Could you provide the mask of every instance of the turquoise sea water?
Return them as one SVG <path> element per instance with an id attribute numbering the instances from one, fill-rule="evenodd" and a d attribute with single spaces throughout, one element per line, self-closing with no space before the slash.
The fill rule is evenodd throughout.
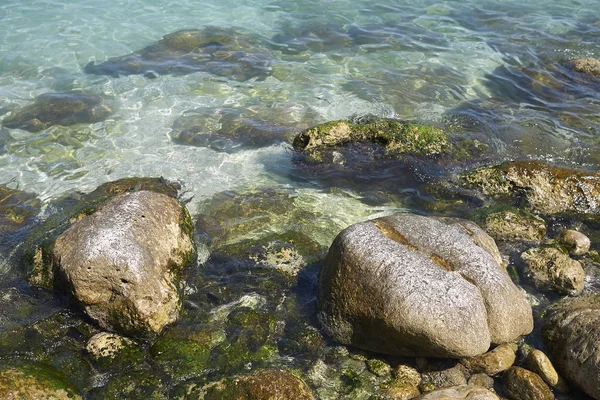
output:
<path id="1" fill-rule="evenodd" d="M 285 187 L 297 190 L 301 199 L 317 203 L 335 231 L 368 216 L 390 211 L 390 207 L 353 202 L 363 183 L 405 194 L 418 191 L 413 182 L 449 171 L 423 170 L 418 177 L 399 177 L 397 170 L 326 176 L 297 167 L 288 140 L 291 135 L 309 126 L 354 115 L 370 114 L 425 122 L 453 128 L 453 134 L 485 143 L 490 149 L 488 157 L 468 165 L 453 165 L 454 172 L 474 164 L 512 159 L 540 159 L 563 165 L 596 170 L 600 164 L 600 80 L 573 74 L 566 66 L 571 59 L 586 57 L 600 58 L 600 5 L 598 0 L 496 1 L 487 0 L 339 1 L 234 0 L 184 1 L 32 1 L 0 0 L 0 121 L 44 93 L 83 92 L 101 97 L 117 111 L 105 121 L 64 127 L 56 126 L 34 133 L 18 129 L 0 128 L 0 184 L 37 194 L 43 207 L 65 193 L 90 191 L 105 182 L 132 176 L 161 176 L 181 183 L 192 217 L 198 215 L 200 203 L 221 191 L 258 187 Z M 98 63 L 148 47 L 173 31 L 218 27 L 251 39 L 253 45 L 268 57 L 268 75 L 232 80 L 216 66 L 211 70 L 182 75 L 136 76 L 87 75 L 83 68 L 92 61 Z M 217 114 L 226 110 L 258 116 L 266 124 L 278 125 L 278 137 L 265 145 L 222 151 L 218 148 L 177 144 L 171 139 L 178 119 L 194 110 Z M 314 239 L 326 247 L 332 235 L 324 233 Z M 338 179 L 343 191 L 328 190 Z M 207 126 L 220 123 L 207 118 Z M 1 272 L 13 267 L 2 264 Z"/>

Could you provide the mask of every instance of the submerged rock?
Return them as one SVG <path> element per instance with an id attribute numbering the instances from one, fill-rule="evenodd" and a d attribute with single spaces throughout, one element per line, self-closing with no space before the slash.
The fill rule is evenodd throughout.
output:
<path id="1" fill-rule="evenodd" d="M 33 364 L 27 364 L 22 366 L 0 370 L 0 398 L 7 400 L 33 399 L 74 400 L 82 398 L 77 389 L 63 377 L 61 376 L 60 372 L 49 366 Z"/>
<path id="2" fill-rule="evenodd" d="M 9 233 L 16 231 L 31 222 L 37 216 L 41 209 L 41 204 L 34 194 L 25 192 L 0 185 L 0 237 L 3 237 Z"/>
<path id="3" fill-rule="evenodd" d="M 355 123 L 344 120 L 332 121 L 306 130 L 298 134 L 293 141 L 293 146 L 296 152 L 307 154 L 312 160 L 319 161 L 322 157 L 320 152 L 334 148 L 348 143 L 371 142 L 382 146 L 387 154 L 396 154 L 409 153 L 418 155 L 429 156 L 440 154 L 446 150 L 448 143 L 445 132 L 439 128 L 429 125 L 419 124 L 384 118 L 379 118 L 363 123 Z"/>
<path id="4" fill-rule="evenodd" d="M 531 249 L 521 254 L 521 258 L 526 262 L 528 273 L 537 288 L 553 290 L 561 294 L 574 296 L 578 295 L 583 291 L 585 282 L 585 271 L 578 261 L 572 259 L 558 248 L 551 246 L 544 246 Z"/>
<path id="5" fill-rule="evenodd" d="M 7 128 L 14 129 L 21 129 L 36 133 L 53 125 L 72 125 L 80 123 L 93 123 L 105 120 L 113 112 L 112 108 L 105 104 L 100 97 L 91 96 L 75 93 L 47 93 L 39 96 L 35 99 L 34 103 L 14 112 L 2 121 L 2 125 Z"/>
<path id="6" fill-rule="evenodd" d="M 546 233 L 546 224 L 543 219 L 529 212 L 515 208 L 516 209 L 505 209 L 497 211 L 492 211 L 486 214 L 482 219 L 482 226 L 485 231 L 497 240 L 514 241 L 531 241 L 538 242 L 543 239 Z"/>
<path id="7" fill-rule="evenodd" d="M 573 61 L 572 64 L 574 70 L 580 72 L 594 76 L 600 77 L 600 60 L 593 58 L 580 58 Z"/>
<path id="8" fill-rule="evenodd" d="M 469 234 L 469 230 L 452 220 L 443 220 L 407 214 L 396 214 L 351 226 L 340 233 L 331 246 L 319 278 L 318 302 L 319 306 L 318 317 L 326 332 L 339 342 L 386 354 L 434 357 L 468 357 L 485 353 L 492 342 L 498 344 L 509 342 L 533 329 L 533 319 L 530 305 L 505 271 L 488 251 L 476 244 Z"/>
<path id="9" fill-rule="evenodd" d="M 116 334 L 105 332 L 101 332 L 90 338 L 86 346 L 86 351 L 96 359 L 108 357 L 109 358 L 114 357 L 117 353 L 125 348 L 125 347 L 134 344 L 131 340 Z"/>
<path id="10" fill-rule="evenodd" d="M 241 109 L 224 107 L 220 108 L 211 107 L 187 111 L 174 122 L 170 136 L 173 141 L 178 144 L 202 147 L 208 147 L 217 151 L 231 152 L 240 149 L 266 146 L 289 139 L 288 134 L 299 128 L 292 128 L 304 124 L 290 115 L 289 110 L 281 109 L 276 112 L 272 108 L 266 109 L 247 108 Z"/>
<path id="11" fill-rule="evenodd" d="M 244 81 L 255 77 L 264 79 L 272 72 L 269 66 L 270 56 L 254 39 L 230 29 L 207 26 L 201 29 L 183 30 L 166 35 L 158 42 L 128 55 L 111 58 L 97 65 L 93 61 L 85 66 L 84 72 L 90 74 L 117 76 L 124 75 L 141 74 L 153 79 L 158 75 L 184 75 L 196 72 L 205 72 L 239 81 Z"/>
<path id="12" fill-rule="evenodd" d="M 248 375 L 235 376 L 212 384 L 207 386 L 198 396 L 206 400 L 234 399 L 247 400 L 282 399 L 307 400 L 313 400 L 314 396 L 306 384 L 301 380 L 295 376 L 287 372 L 278 370 L 261 370 Z"/>
<path id="13" fill-rule="evenodd" d="M 104 329 L 113 330 L 132 335 L 143 335 L 159 333 L 165 325 L 174 322 L 181 306 L 178 284 L 179 270 L 193 258 L 194 247 L 191 237 L 191 224 L 186 210 L 178 201 L 170 197 L 150 191 L 123 193 L 109 201 L 98 211 L 75 222 L 57 238 L 53 248 L 54 269 L 59 277 L 65 281 L 70 292 L 86 313 Z"/>
<path id="14" fill-rule="evenodd" d="M 600 348 L 598 344 L 600 340 L 600 295 L 594 295 L 561 301 L 553 305 L 548 309 L 542 330 L 544 342 L 556 366 L 563 375 L 582 389 L 589 395 L 596 399 L 600 399 Z"/>
<path id="15" fill-rule="evenodd" d="M 600 202 L 600 174 L 552 166 L 539 161 L 514 161 L 498 165 L 483 167 L 462 175 L 459 179 L 460 184 L 469 187 L 474 188 L 493 198 L 506 198 L 514 200 L 524 200 L 533 211 L 546 214 L 551 214 L 572 212 L 597 214 L 600 210 L 598 206 Z"/>

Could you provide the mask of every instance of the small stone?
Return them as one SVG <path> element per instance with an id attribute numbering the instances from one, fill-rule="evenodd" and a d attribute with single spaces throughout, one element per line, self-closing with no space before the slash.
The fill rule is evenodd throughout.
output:
<path id="1" fill-rule="evenodd" d="M 389 375 L 391 371 L 390 365 L 383 361 L 378 359 L 370 359 L 366 361 L 367 368 L 370 372 L 379 377 L 383 377 Z"/>
<path id="2" fill-rule="evenodd" d="M 113 333 L 102 332 L 93 336 L 88 342 L 85 349 L 95 358 L 113 357 L 121 350 L 125 347 L 133 343 L 131 340 Z"/>
<path id="3" fill-rule="evenodd" d="M 473 373 L 484 373 L 490 376 L 494 376 L 501 372 L 507 370 L 515 363 L 517 346 L 513 343 L 509 343 L 498 346 L 492 350 L 482 355 L 470 358 L 462 359 L 461 362 L 466 367 Z"/>
<path id="4" fill-rule="evenodd" d="M 578 256 L 582 255 L 588 252 L 591 244 L 590 240 L 587 236 L 580 232 L 573 230 L 563 230 L 558 237 L 558 241 L 568 249 L 571 255 Z"/>
<path id="5" fill-rule="evenodd" d="M 466 385 L 467 381 L 464 368 L 462 365 L 458 364 L 455 366 L 445 370 L 428 372 L 421 375 L 422 379 L 421 385 L 419 387 L 424 392 L 432 385 L 436 388 L 448 387 L 453 386 Z"/>
<path id="6" fill-rule="evenodd" d="M 494 379 L 486 374 L 484 373 L 479 373 L 471 376 L 468 381 L 468 385 L 473 386 L 478 386 L 483 387 L 487 389 L 492 389 L 494 385 Z"/>
<path id="7" fill-rule="evenodd" d="M 519 367 L 510 367 L 503 376 L 504 387 L 509 398 L 515 400 L 553 400 L 554 396 L 550 389 L 539 375 L 535 373 Z"/>
<path id="8" fill-rule="evenodd" d="M 417 370 L 407 365 L 398 365 L 393 371 L 393 376 L 396 381 L 403 383 L 407 385 L 415 386 L 416 387 L 420 385 L 421 381 L 421 376 Z"/>

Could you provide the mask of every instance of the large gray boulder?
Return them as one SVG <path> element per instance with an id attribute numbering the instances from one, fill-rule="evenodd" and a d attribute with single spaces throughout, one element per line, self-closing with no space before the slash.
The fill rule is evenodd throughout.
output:
<path id="1" fill-rule="evenodd" d="M 96 212 L 77 221 L 56 240 L 53 252 L 54 263 L 58 275 L 64 278 L 73 296 L 87 314 L 105 329 L 132 335 L 145 335 L 160 332 L 164 326 L 176 320 L 181 304 L 177 281 L 180 268 L 192 259 L 194 247 L 191 237 L 191 222 L 185 208 L 175 199 L 165 195 L 149 191 L 126 192 L 112 199 Z"/>
<path id="2" fill-rule="evenodd" d="M 341 232 L 332 244 L 319 278 L 318 301 L 318 317 L 326 332 L 337 341 L 373 351 L 394 355 L 437 357 L 471 357 L 486 352 L 490 345 L 509 342 L 521 335 L 530 333 L 533 328 L 532 310 L 524 295 L 512 282 L 509 276 L 492 255 L 473 240 L 488 247 L 494 240 L 481 240 L 484 233 L 472 222 L 452 219 L 442 219 L 406 214 L 398 214 L 353 225 Z"/>
<path id="3" fill-rule="evenodd" d="M 561 374 L 576 384 L 589 395 L 596 399 L 600 399 L 600 338 L 600 295 L 596 294 L 588 296 L 562 301 L 549 308 L 543 329 L 543 336 L 546 347 L 553 359 L 555 365 Z"/>

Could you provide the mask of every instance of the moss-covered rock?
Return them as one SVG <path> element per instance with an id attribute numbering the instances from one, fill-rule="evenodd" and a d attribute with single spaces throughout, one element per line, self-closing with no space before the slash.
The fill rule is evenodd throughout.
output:
<path id="1" fill-rule="evenodd" d="M 481 213 L 482 227 L 487 233 L 497 240 L 514 241 L 531 241 L 538 242 L 543 239 L 546 233 L 546 222 L 541 218 L 525 210 L 511 207 L 501 208 L 503 209 L 487 209 Z"/>
<path id="2" fill-rule="evenodd" d="M 82 398 L 79 391 L 69 382 L 65 379 L 59 371 L 47 365 L 30 363 L 14 367 L 0 370 L 0 398 L 7 400 L 36 399 L 48 399 L 57 400 L 78 399 Z"/>
<path id="3" fill-rule="evenodd" d="M 584 290 L 585 273 L 580 263 L 576 260 L 571 259 L 561 248 L 557 246 L 548 245 L 531 249 L 521 254 L 521 257 L 526 264 L 528 269 L 528 273 L 536 286 L 540 289 L 549 289 L 565 295 L 578 295 Z"/>
<path id="4" fill-rule="evenodd" d="M 539 375 L 520 367 L 512 367 L 504 373 L 503 378 L 504 387 L 510 399 L 517 400 L 554 400 L 554 395 L 550 389 Z"/>
<path id="5" fill-rule="evenodd" d="M 572 66 L 574 70 L 580 72 L 594 76 L 600 77 L 600 60 L 593 58 L 580 58 L 572 61 Z"/>
<path id="6" fill-rule="evenodd" d="M 515 161 L 493 166 L 486 166 L 464 174 L 458 180 L 459 185 L 476 189 L 493 198 L 502 198 L 515 202 L 524 201 L 526 206 L 535 212 L 546 214 L 551 214 L 571 212 L 595 214 L 599 212 L 598 205 L 600 201 L 600 174 L 554 166 L 538 161 Z"/>
<path id="7" fill-rule="evenodd" d="M 94 387 L 86 393 L 86 399 L 94 400 L 115 399 L 137 399 L 160 400 L 166 400 L 170 398 L 168 395 L 168 388 L 161 375 L 157 374 L 151 367 L 146 366 L 141 368 L 117 371 L 104 377 L 107 380 L 100 386 Z"/>
<path id="8" fill-rule="evenodd" d="M 3 120 L 2 125 L 7 128 L 16 129 L 23 129 L 32 132 L 37 132 L 47 128 L 53 125 L 71 125 L 79 123 L 92 123 L 101 121 L 107 118 L 113 112 L 112 108 L 105 104 L 101 98 L 94 96 L 89 96 L 78 93 L 48 93 L 40 96 L 35 99 L 34 103 L 14 112 Z"/>
<path id="9" fill-rule="evenodd" d="M 319 159 L 318 152 L 326 150 L 349 143 L 370 142 L 381 145 L 387 154 L 402 154 L 407 153 L 425 156 L 432 156 L 444 152 L 448 146 L 447 136 L 443 130 L 434 126 L 381 118 L 361 124 L 343 120 L 332 121 L 307 129 L 296 136 L 293 142 L 294 149 L 299 153 L 305 153 L 315 160 Z"/>

